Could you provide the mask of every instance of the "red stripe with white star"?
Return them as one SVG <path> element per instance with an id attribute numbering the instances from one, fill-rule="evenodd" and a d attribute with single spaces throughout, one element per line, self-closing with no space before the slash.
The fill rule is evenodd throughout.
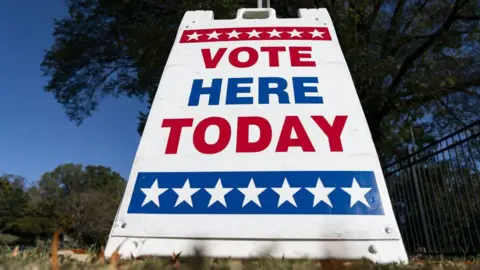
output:
<path id="1" fill-rule="evenodd" d="M 242 28 L 227 28 L 205 29 L 184 30 L 179 43 L 193 43 L 227 41 L 233 41 L 274 40 L 313 40 L 328 41 L 332 40 L 327 27 L 246 27 Z"/>

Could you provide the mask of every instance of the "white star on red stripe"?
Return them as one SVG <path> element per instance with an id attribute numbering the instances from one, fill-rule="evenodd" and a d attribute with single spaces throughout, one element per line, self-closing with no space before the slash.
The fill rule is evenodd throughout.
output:
<path id="1" fill-rule="evenodd" d="M 249 38 L 251 38 L 255 36 L 255 37 L 259 38 L 259 34 L 263 33 L 261 32 L 257 32 L 255 29 L 250 32 L 246 32 L 249 34 Z"/>
<path id="2" fill-rule="evenodd" d="M 280 39 L 280 34 L 283 32 L 279 32 L 275 29 L 271 30 L 273 31 L 268 32 L 270 36 L 270 38 L 276 36 L 274 37 L 279 37 Z"/>
<path id="3" fill-rule="evenodd" d="M 231 31 L 233 32 L 228 33 L 229 39 L 233 37 L 238 39 L 240 34 L 241 34 L 241 32 L 237 32 L 236 30 Z"/>
<path id="4" fill-rule="evenodd" d="M 225 28 L 190 29 L 185 29 L 180 39 L 180 43 L 220 42 L 237 41 L 264 41 L 273 40 L 278 41 L 282 40 L 331 41 L 332 39 L 329 32 L 328 27 L 314 26 L 299 26 L 295 27 L 283 26 L 277 26 L 275 27 L 247 27 Z"/>
<path id="5" fill-rule="evenodd" d="M 193 39 L 198 40 L 198 38 L 203 34 L 197 34 L 197 32 L 192 33 L 194 34 L 188 35 L 190 41 L 191 40 Z"/>
<path id="6" fill-rule="evenodd" d="M 211 32 L 213 33 L 207 34 L 209 36 L 208 39 L 213 39 L 211 38 L 218 39 L 219 35 L 223 34 L 222 33 L 218 33 L 215 31 Z"/>
<path id="7" fill-rule="evenodd" d="M 313 30 L 315 31 L 309 32 L 312 36 L 313 37 L 318 37 L 323 38 L 323 36 L 324 32 L 320 32 L 316 30 L 318 29 Z"/>
<path id="8" fill-rule="evenodd" d="M 295 29 L 293 29 L 293 31 L 288 32 L 290 35 L 290 37 L 295 37 L 293 36 L 300 37 L 301 37 L 301 33 L 302 33 L 304 32 L 299 32 Z"/>

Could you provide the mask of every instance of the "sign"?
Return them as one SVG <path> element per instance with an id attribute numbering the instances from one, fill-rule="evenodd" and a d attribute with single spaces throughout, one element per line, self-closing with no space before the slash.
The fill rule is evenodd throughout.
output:
<path id="1" fill-rule="evenodd" d="M 241 9 L 234 20 L 214 20 L 212 11 L 187 12 L 182 21 L 158 88 L 135 159 L 125 193 L 113 225 L 106 250 L 107 255 L 118 249 L 122 256 L 156 255 L 169 256 L 174 252 L 191 253 L 197 244 L 204 246 L 207 255 L 214 257 L 247 257 L 258 254 L 267 249 L 275 256 L 288 258 L 309 257 L 321 258 L 336 257 L 351 259 L 366 257 L 378 262 L 405 262 L 407 258 L 392 208 L 378 158 L 364 114 L 330 17 L 325 9 L 300 9 L 298 19 L 276 19 L 274 9 Z M 260 12 L 270 15 L 265 19 L 242 19 L 247 12 Z"/>

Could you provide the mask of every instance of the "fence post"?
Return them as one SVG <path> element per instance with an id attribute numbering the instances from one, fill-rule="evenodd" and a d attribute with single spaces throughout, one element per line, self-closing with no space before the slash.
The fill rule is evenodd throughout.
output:
<path id="1" fill-rule="evenodd" d="M 416 169 L 415 159 L 416 155 L 412 155 L 408 160 L 409 164 L 408 164 L 413 178 L 415 194 L 419 207 L 421 224 L 424 235 L 424 236 L 426 247 L 425 246 L 427 252 L 432 252 L 430 235 L 429 234 L 425 211 L 424 204 L 420 191 L 420 186 L 418 180 Z M 409 147 L 409 154 L 413 154 Z"/>

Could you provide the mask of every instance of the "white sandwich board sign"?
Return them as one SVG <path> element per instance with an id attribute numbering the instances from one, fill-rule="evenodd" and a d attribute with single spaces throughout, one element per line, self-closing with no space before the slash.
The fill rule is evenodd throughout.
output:
<path id="1" fill-rule="evenodd" d="M 299 9 L 299 18 L 277 20 L 274 9 L 240 9 L 235 20 L 214 20 L 212 11 L 192 11 L 185 14 L 162 76 L 139 146 L 125 192 L 109 237 L 105 254 L 110 255 L 120 246 L 119 253 L 123 256 L 155 255 L 168 256 L 174 252 L 188 254 L 200 243 L 205 249 L 206 255 L 214 257 L 248 257 L 257 255 L 267 249 L 275 256 L 290 258 L 307 257 L 326 258 L 330 257 L 355 258 L 367 257 L 377 262 L 407 262 L 407 257 L 394 215 L 379 161 L 364 114 L 329 14 L 325 9 Z M 248 12 L 263 12 L 270 15 L 263 19 L 245 19 Z"/>

